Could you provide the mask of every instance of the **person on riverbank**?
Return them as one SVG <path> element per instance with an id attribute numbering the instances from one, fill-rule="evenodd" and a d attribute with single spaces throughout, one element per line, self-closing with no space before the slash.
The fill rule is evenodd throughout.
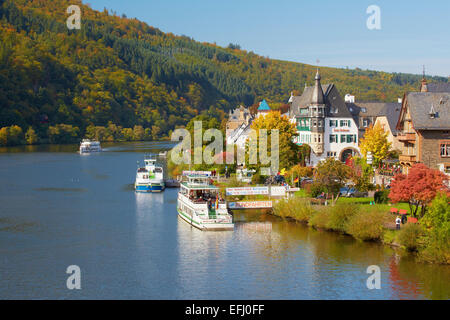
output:
<path id="1" fill-rule="evenodd" d="M 399 216 L 398 215 L 395 221 L 396 223 L 396 229 L 399 230 L 400 230 L 400 228 L 401 220 Z"/>
<path id="2" fill-rule="evenodd" d="M 407 220 L 407 218 L 406 214 L 403 214 L 401 218 L 401 222 L 402 224 L 406 224 Z"/>

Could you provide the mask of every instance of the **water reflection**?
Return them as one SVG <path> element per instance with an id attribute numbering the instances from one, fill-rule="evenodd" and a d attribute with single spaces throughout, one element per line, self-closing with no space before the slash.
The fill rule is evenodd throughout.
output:
<path id="1" fill-rule="evenodd" d="M 348 236 L 313 230 L 301 224 L 284 221 L 263 211 L 238 211 L 234 212 L 235 230 L 231 232 L 201 232 L 178 218 L 176 209 L 177 189 L 169 189 L 159 194 L 135 194 L 133 184 L 137 161 L 142 159 L 144 150 L 157 151 L 167 144 L 159 143 L 128 143 L 107 145 L 108 151 L 86 157 L 77 155 L 75 145 L 72 153 L 50 152 L 27 153 L 15 150 L 0 155 L 0 275 L 0 298 L 102 298 L 175 299 L 418 299 L 424 298 L 450 299 L 450 267 L 416 263 L 413 257 L 379 244 L 358 242 Z M 67 292 L 64 285 L 66 279 L 65 268 L 73 263 L 80 264 L 85 275 L 85 285 L 80 292 Z M 382 273 L 382 290 L 368 290 L 366 286 L 367 275 L 366 270 L 369 265 L 379 265 Z"/>

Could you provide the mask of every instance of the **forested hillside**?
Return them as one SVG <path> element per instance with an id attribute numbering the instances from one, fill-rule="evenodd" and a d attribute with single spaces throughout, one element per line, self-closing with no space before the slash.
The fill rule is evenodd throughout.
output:
<path id="1" fill-rule="evenodd" d="M 240 104 L 251 105 L 263 98 L 273 103 L 286 102 L 292 90 L 301 91 L 306 81 L 312 85 L 315 67 L 303 64 L 273 60 L 244 51 L 233 45 L 224 48 L 211 44 L 197 42 L 187 37 L 168 34 L 137 20 L 119 16 L 108 11 L 98 12 L 76 0 L 0 0 L 0 127 L 9 127 L 0 130 L 0 144 L 48 142 L 75 142 L 85 135 L 98 137 L 104 140 L 128 140 L 157 139 L 168 135 L 176 126 L 184 126 L 192 118 L 203 113 L 222 121 L 230 109 Z M 420 76 L 356 70 L 321 68 L 323 83 L 334 82 L 341 92 L 355 94 L 358 100 L 374 100 L 393 101 L 405 91 L 419 87 Z M 81 5 L 82 17 L 80 30 L 68 30 L 66 23 L 68 16 L 66 9 L 73 4 Z M 436 78 L 432 81 L 447 81 L 447 78 Z"/>

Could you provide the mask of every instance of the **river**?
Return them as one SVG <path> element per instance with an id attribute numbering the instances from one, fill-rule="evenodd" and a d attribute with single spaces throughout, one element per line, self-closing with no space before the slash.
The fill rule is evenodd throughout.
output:
<path id="1" fill-rule="evenodd" d="M 377 243 L 361 243 L 347 236 L 313 230 L 300 224 L 283 221 L 266 213 L 257 211 L 235 213 L 236 230 L 229 232 L 203 232 L 192 228 L 177 217 L 176 205 L 177 189 L 168 189 L 162 194 L 135 194 L 133 187 L 137 160 L 142 162 L 146 153 L 170 149 L 170 144 L 166 142 L 104 144 L 104 152 L 87 155 L 76 154 L 78 146 L 44 146 L 0 148 L 0 299 L 316 299 L 450 299 L 450 268 L 446 266 L 425 265 L 415 262 L 413 257 Z M 81 290 L 69 290 L 65 284 L 69 275 L 65 272 L 69 265 L 78 265 L 81 271 Z M 368 290 L 366 269 L 372 265 L 380 266 L 381 273 L 381 289 Z"/>

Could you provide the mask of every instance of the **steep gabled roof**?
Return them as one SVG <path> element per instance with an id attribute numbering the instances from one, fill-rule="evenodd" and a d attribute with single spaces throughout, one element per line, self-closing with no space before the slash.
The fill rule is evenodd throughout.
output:
<path id="1" fill-rule="evenodd" d="M 439 93 L 450 93 L 450 83 L 446 82 L 448 83 L 428 83 L 427 86 L 428 92 Z"/>
<path id="2" fill-rule="evenodd" d="M 407 108 L 411 116 L 412 124 L 415 130 L 450 130 L 450 93 L 420 92 L 411 92 L 406 94 L 402 108 L 401 114 L 397 126 L 397 130 L 401 129 L 401 119 L 402 121 Z M 433 116 L 429 116 L 432 109 L 434 113 Z"/>
<path id="3" fill-rule="evenodd" d="M 324 103 L 326 107 L 326 116 L 340 118 L 338 117 L 347 118 L 351 118 L 352 116 L 344 100 L 341 96 L 339 92 L 334 84 L 326 84 L 321 86 L 322 91 L 324 99 Z M 304 91 L 301 96 L 293 96 L 290 111 L 290 116 L 301 116 L 300 110 L 316 104 L 314 97 L 315 86 L 310 87 L 305 87 Z M 337 111 L 335 113 L 331 113 L 331 110 Z"/>
<path id="4" fill-rule="evenodd" d="M 386 103 L 384 107 L 380 112 L 378 116 L 382 117 L 382 116 L 386 117 L 387 120 L 391 131 L 393 135 L 395 135 L 399 132 L 396 128 L 399 119 L 401 108 L 401 104 L 399 103 Z"/>

